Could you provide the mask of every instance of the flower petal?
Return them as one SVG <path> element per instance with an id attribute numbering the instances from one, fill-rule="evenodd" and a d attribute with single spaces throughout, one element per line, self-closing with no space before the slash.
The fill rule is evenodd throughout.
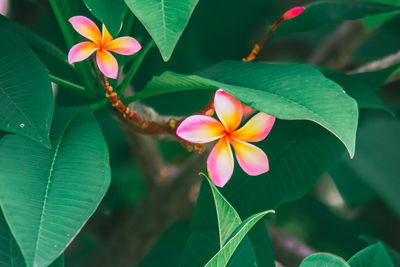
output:
<path id="1" fill-rule="evenodd" d="M 97 51 L 96 59 L 97 63 L 98 66 L 101 72 L 106 76 L 111 78 L 116 79 L 118 75 L 118 64 L 116 60 L 111 54 L 106 51 L 102 50 L 103 51 Z"/>
<path id="2" fill-rule="evenodd" d="M 222 137 L 217 143 L 212 150 L 207 160 L 207 165 L 208 173 L 211 179 L 216 186 L 222 187 L 226 184 L 231 177 L 233 172 L 234 165 L 234 161 L 231 149 L 229 145 L 228 137 Z"/>
<path id="3" fill-rule="evenodd" d="M 137 52 L 142 48 L 139 42 L 135 39 L 131 37 L 120 37 L 110 42 L 105 45 L 104 49 L 110 51 L 123 55 L 131 55 Z"/>
<path id="4" fill-rule="evenodd" d="M 105 45 L 113 40 L 113 38 L 108 31 L 105 25 L 103 23 L 102 26 L 102 46 L 104 47 Z M 103 48 L 106 50 L 109 50 L 107 49 Z"/>
<path id="5" fill-rule="evenodd" d="M 242 103 L 238 100 L 232 96 L 221 89 L 219 89 L 216 93 L 214 98 L 214 102 L 215 110 L 219 118 L 225 127 L 229 132 L 236 130 L 240 123 L 242 119 L 243 108 L 242 107 Z"/>
<path id="6" fill-rule="evenodd" d="M 76 62 L 79 62 L 87 58 L 94 52 L 97 50 L 97 45 L 94 43 L 90 41 L 86 42 L 82 42 L 77 44 L 70 49 L 68 56 L 68 60 L 70 64 L 72 64 Z"/>
<path id="7" fill-rule="evenodd" d="M 275 121 L 275 117 L 269 115 L 265 113 L 259 112 L 250 119 L 244 126 L 232 133 L 232 137 L 243 141 L 250 142 L 257 142 L 263 140 L 269 133 Z"/>
<path id="8" fill-rule="evenodd" d="M 242 103 L 243 112 L 243 116 L 242 119 L 245 120 L 257 111 L 255 110 L 249 106 L 246 105 Z"/>
<path id="9" fill-rule="evenodd" d="M 83 16 L 74 16 L 69 19 L 69 21 L 77 32 L 83 36 L 94 42 L 98 45 L 100 45 L 102 37 L 100 31 L 94 22 L 87 18 Z"/>
<path id="10" fill-rule="evenodd" d="M 269 169 L 268 159 L 265 153 L 259 148 L 251 144 L 238 140 L 234 138 L 230 138 L 229 141 L 234 148 L 237 160 L 242 169 L 249 175 L 254 176 L 259 175 L 268 171 Z"/>
<path id="11" fill-rule="evenodd" d="M 188 117 L 181 123 L 177 129 L 176 134 L 181 138 L 187 141 L 194 143 L 205 143 L 210 142 L 216 140 L 221 137 L 225 134 L 225 129 L 221 123 L 215 119 L 211 117 L 203 115 L 194 115 Z"/>

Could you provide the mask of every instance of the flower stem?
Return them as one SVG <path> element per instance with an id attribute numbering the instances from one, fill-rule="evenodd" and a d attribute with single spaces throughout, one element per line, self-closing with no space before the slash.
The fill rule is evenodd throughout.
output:
<path id="1" fill-rule="evenodd" d="M 144 59 L 148 53 L 154 46 L 154 43 L 151 39 L 143 48 L 139 53 L 140 53 L 129 69 L 125 78 L 121 84 L 118 89 L 119 89 L 118 92 L 122 95 L 134 77 L 136 73 L 141 65 Z"/>
<path id="2" fill-rule="evenodd" d="M 94 112 L 98 111 L 107 106 L 109 102 L 109 100 L 107 99 L 103 99 L 99 101 L 91 105 L 90 104 L 90 109 Z"/>
<path id="3" fill-rule="evenodd" d="M 85 88 L 82 86 L 71 82 L 63 79 L 54 75 L 50 74 L 49 75 L 51 82 L 55 83 L 64 87 L 71 90 L 72 91 L 84 96 L 87 96 L 87 93 L 85 92 Z"/>
<path id="4" fill-rule="evenodd" d="M 249 62 L 253 61 L 256 57 L 265 44 L 266 42 L 277 28 L 280 23 L 286 20 L 288 20 L 298 16 L 299 15 L 304 11 L 304 7 L 295 7 L 284 14 L 276 21 L 274 23 L 271 27 L 266 36 L 259 44 L 255 44 L 254 48 L 253 49 L 247 57 L 242 59 L 242 61 Z"/>

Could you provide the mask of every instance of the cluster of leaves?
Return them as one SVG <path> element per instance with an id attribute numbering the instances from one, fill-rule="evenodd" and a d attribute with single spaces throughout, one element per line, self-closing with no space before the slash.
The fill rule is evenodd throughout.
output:
<path id="1" fill-rule="evenodd" d="M 211 91 L 222 88 L 247 105 L 280 119 L 266 142 L 261 144 L 269 156 L 271 170 L 266 174 L 256 177 L 248 177 L 237 171 L 228 184 L 220 192 L 206 177 L 203 181 L 190 228 L 182 241 L 183 246 L 174 260 L 186 266 L 274 266 L 274 258 L 268 234 L 260 221 L 263 216 L 286 203 L 299 199 L 312 189 L 321 177 L 339 161 L 347 150 L 350 157 L 354 157 L 360 109 L 380 109 L 391 112 L 378 97 L 378 91 L 396 68 L 392 67 L 376 72 L 349 75 L 303 64 L 271 63 L 252 63 L 237 61 L 223 61 L 213 65 L 203 63 L 207 68 L 189 75 L 168 71 L 145 82 L 142 90 L 132 96 L 121 99 L 126 103 L 183 91 Z M 93 112 L 105 106 L 104 90 L 97 82 L 97 74 L 88 61 L 68 66 L 65 52 L 46 39 L 1 15 L 0 20 L 0 38 L 7 41 L 0 43 L 0 129 L 5 132 L 0 141 L 0 205 L 3 216 L 0 216 L 0 266 L 63 266 L 63 253 L 97 208 L 110 185 L 111 172 L 108 147 Z M 133 79 L 154 41 L 165 61 L 169 59 L 198 2 L 194 0 L 175 1 L 151 0 L 48 0 L 68 48 L 72 47 L 79 39 L 67 22 L 71 16 L 89 12 L 107 26 L 112 36 L 131 34 L 134 16 L 142 23 L 152 39 L 137 56 L 119 61 L 126 73 L 124 81 L 112 81 L 121 95 Z M 384 4 L 372 2 L 330 0 L 311 3 L 296 21 L 286 21 L 276 33 L 276 37 L 298 32 L 311 31 L 319 25 L 340 23 L 345 20 L 362 19 L 372 15 L 385 14 L 381 23 L 393 18 L 400 8 L 393 3 Z M 380 162 L 387 173 L 378 175 L 389 179 L 397 166 L 386 167 L 388 161 L 367 151 L 385 149 L 395 158 L 391 147 L 374 141 L 382 139 L 377 130 L 386 126 L 395 141 L 399 123 L 386 118 L 390 122 L 378 120 L 363 124 L 359 132 L 356 159 L 341 161 L 341 165 L 349 166 L 370 183 L 395 212 L 400 213 L 399 203 L 395 188 L 391 183 L 376 179 L 375 169 L 364 168 L 371 162 Z M 380 241 L 368 239 L 371 245 L 358 253 L 347 262 L 332 254 L 316 254 L 304 259 L 302 266 L 398 266 L 398 254 Z M 55 99 L 50 80 L 58 84 L 60 90 L 65 89 L 80 97 L 81 101 L 65 101 L 61 90 Z M 344 176 L 336 165 L 338 187 Z M 175 234 L 156 245 L 171 244 Z M 160 264 L 144 260 L 143 265 Z M 144 66 L 141 71 L 151 73 Z M 374 147 L 368 146 L 372 139 Z"/>

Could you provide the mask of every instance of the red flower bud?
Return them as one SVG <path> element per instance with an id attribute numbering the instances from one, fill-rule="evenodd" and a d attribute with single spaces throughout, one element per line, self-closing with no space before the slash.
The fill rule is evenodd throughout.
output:
<path id="1" fill-rule="evenodd" d="M 301 14 L 305 9 L 304 7 L 297 7 L 293 8 L 289 10 L 285 13 L 284 14 L 282 17 L 283 20 L 286 20 L 291 19 Z"/>

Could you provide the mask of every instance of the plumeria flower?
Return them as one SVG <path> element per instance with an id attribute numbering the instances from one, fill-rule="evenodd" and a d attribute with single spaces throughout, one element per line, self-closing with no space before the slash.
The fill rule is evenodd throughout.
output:
<path id="1" fill-rule="evenodd" d="M 180 124 L 176 132 L 179 137 L 191 143 L 205 143 L 218 140 L 208 157 L 207 164 L 208 174 L 216 186 L 223 187 L 228 181 L 232 175 L 234 167 L 234 161 L 231 146 L 234 148 L 237 160 L 242 169 L 249 175 L 254 176 L 259 175 L 268 171 L 269 167 L 267 156 L 262 150 L 247 142 L 257 142 L 266 138 L 270 131 L 275 121 L 275 117 L 259 112 L 247 121 L 247 123 L 239 129 L 238 128 L 243 118 L 244 105 L 238 100 L 221 89 L 216 92 L 214 99 L 214 105 L 216 113 L 221 122 L 211 117 L 203 115 L 194 115 L 187 118 Z"/>
<path id="2" fill-rule="evenodd" d="M 131 37 L 122 37 L 115 39 L 110 35 L 104 24 L 102 26 L 102 33 L 93 21 L 83 16 L 75 16 L 69 19 L 69 21 L 77 32 L 84 37 L 90 40 L 90 41 L 81 42 L 71 48 L 69 52 L 68 59 L 70 64 L 81 61 L 86 59 L 96 51 L 96 62 L 101 72 L 106 76 L 110 78 L 116 79 L 118 75 L 118 64 L 114 56 L 109 51 L 123 55 L 131 55 L 137 52 L 141 49 L 140 43 L 135 39 Z"/>

